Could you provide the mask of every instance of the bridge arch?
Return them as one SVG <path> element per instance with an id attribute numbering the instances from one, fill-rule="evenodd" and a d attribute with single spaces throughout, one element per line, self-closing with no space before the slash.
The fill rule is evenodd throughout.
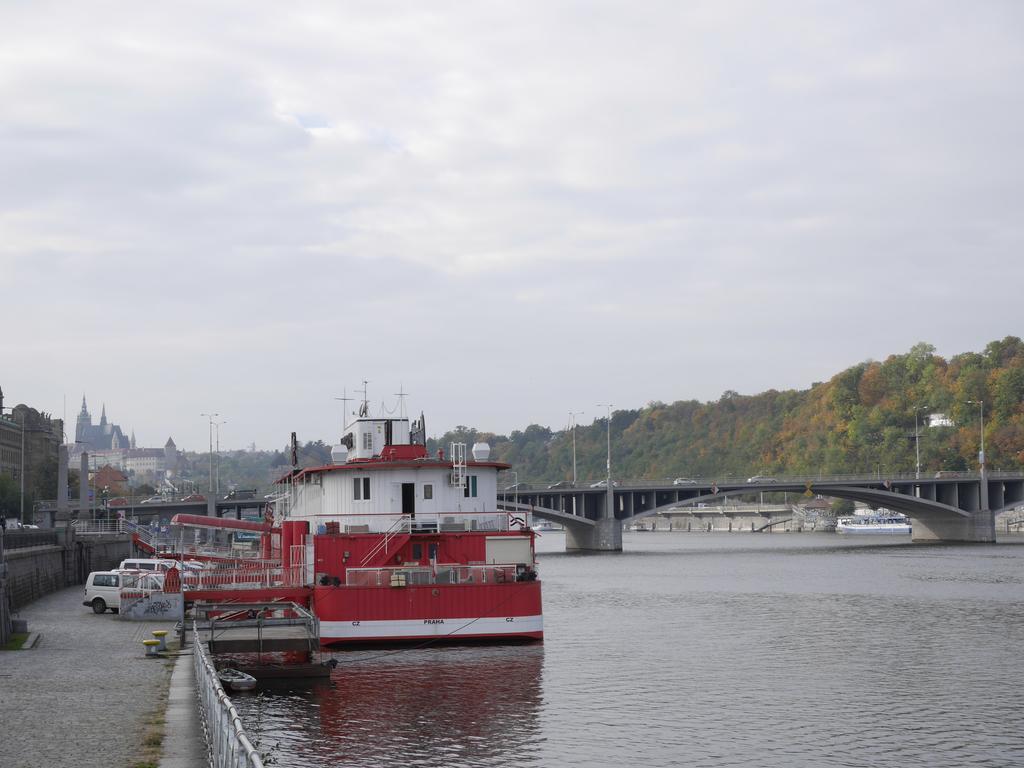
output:
<path id="1" fill-rule="evenodd" d="M 971 513 L 946 504 L 890 491 L 869 488 L 834 485 L 813 487 L 813 493 L 863 502 L 876 507 L 883 507 L 901 512 L 914 520 L 930 517 L 960 519 L 970 519 Z M 676 501 L 640 511 L 621 520 L 635 520 L 657 515 L 671 509 L 675 509 L 718 500 L 731 496 L 739 495 L 738 490 L 733 488 L 688 499 L 684 502 Z M 806 486 L 792 486 L 779 484 L 766 487 L 756 487 L 755 491 L 786 492 L 806 493 Z"/>

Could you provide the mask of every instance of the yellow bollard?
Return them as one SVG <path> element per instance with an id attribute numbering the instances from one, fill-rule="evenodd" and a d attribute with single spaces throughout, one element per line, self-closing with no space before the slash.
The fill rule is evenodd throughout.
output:
<path id="1" fill-rule="evenodd" d="M 161 641 L 156 639 L 147 639 L 142 641 L 144 646 L 146 647 L 146 657 L 159 657 L 159 648 Z"/>
<path id="2" fill-rule="evenodd" d="M 159 646 L 158 650 L 162 652 L 167 650 L 166 641 L 167 630 L 155 630 L 151 632 L 155 638 L 159 641 Z"/>

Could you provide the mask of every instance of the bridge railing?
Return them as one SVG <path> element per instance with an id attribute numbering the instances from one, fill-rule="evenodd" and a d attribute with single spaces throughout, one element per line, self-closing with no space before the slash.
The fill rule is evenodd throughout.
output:
<path id="1" fill-rule="evenodd" d="M 977 480 L 980 473 L 976 471 L 922 471 L 919 476 L 915 471 L 889 471 L 883 470 L 867 473 L 787 475 L 764 475 L 765 480 L 749 482 L 747 477 L 689 477 L 693 482 L 673 484 L 674 478 L 654 479 L 616 479 L 617 490 L 667 489 L 671 487 L 678 490 L 706 487 L 715 484 L 719 486 L 735 486 L 777 484 L 833 483 L 848 481 L 862 482 L 886 480 L 903 481 L 919 480 L 923 482 L 935 480 Z M 517 493 L 525 494 L 562 493 L 576 491 L 604 491 L 604 484 L 580 482 L 573 486 L 565 481 L 523 481 L 516 486 L 510 486 L 499 489 L 499 495 L 507 497 Z M 1024 478 L 1024 472 L 1007 470 L 987 471 L 988 480 Z"/>

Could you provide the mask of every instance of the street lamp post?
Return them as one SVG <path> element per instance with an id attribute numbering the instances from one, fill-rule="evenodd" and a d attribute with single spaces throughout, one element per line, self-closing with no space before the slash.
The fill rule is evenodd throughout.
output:
<path id="1" fill-rule="evenodd" d="M 575 488 L 577 481 L 577 465 L 576 442 L 576 426 L 575 417 L 579 415 L 583 415 L 584 412 L 569 412 L 572 435 L 572 453 L 573 465 L 572 484 Z"/>
<path id="2" fill-rule="evenodd" d="M 975 404 L 979 405 L 980 417 L 980 438 L 979 463 L 983 477 L 985 473 L 985 444 L 984 421 L 984 400 L 967 400 L 967 404 Z"/>
<path id="3" fill-rule="evenodd" d="M 605 407 L 607 410 L 607 443 L 606 466 L 606 517 L 610 518 L 614 516 L 613 501 L 613 495 L 611 473 L 610 427 L 611 423 L 612 404 L 597 404 L 597 407 Z"/>
<path id="4" fill-rule="evenodd" d="M 921 468 L 920 449 L 919 412 L 927 406 L 919 406 L 915 408 L 915 441 L 916 463 L 916 470 L 915 479 L 920 479 Z"/>
<path id="5" fill-rule="evenodd" d="M 220 415 L 217 413 L 203 413 L 199 415 L 208 417 L 209 423 L 209 478 L 208 487 L 210 496 L 216 498 L 214 487 L 213 451 L 213 430 L 214 418 Z"/>
<path id="6" fill-rule="evenodd" d="M 227 420 L 214 422 L 216 437 L 216 494 L 218 498 L 220 494 L 219 477 L 219 465 L 220 461 L 219 448 L 219 426 L 227 423 Z"/>
<path id="7" fill-rule="evenodd" d="M 988 493 L 986 473 L 985 450 L 984 411 L 984 400 L 968 400 L 967 404 L 975 404 L 979 405 L 980 420 L 980 447 L 978 459 L 980 467 L 980 498 L 981 508 L 986 510 L 989 508 L 988 499 Z"/>

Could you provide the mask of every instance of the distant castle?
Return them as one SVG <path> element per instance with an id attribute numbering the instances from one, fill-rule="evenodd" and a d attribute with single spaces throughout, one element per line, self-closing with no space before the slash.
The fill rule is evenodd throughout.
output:
<path id="1" fill-rule="evenodd" d="M 137 448 L 134 430 L 128 438 L 119 425 L 108 422 L 104 403 L 99 424 L 94 425 L 83 394 L 82 406 L 76 420 L 75 445 L 68 447 L 73 461 L 77 461 L 83 451 L 89 453 L 89 468 L 95 470 L 105 466 L 111 466 L 138 480 L 159 480 L 174 475 L 178 469 L 179 457 L 174 440 L 169 437 L 163 448 Z"/>

